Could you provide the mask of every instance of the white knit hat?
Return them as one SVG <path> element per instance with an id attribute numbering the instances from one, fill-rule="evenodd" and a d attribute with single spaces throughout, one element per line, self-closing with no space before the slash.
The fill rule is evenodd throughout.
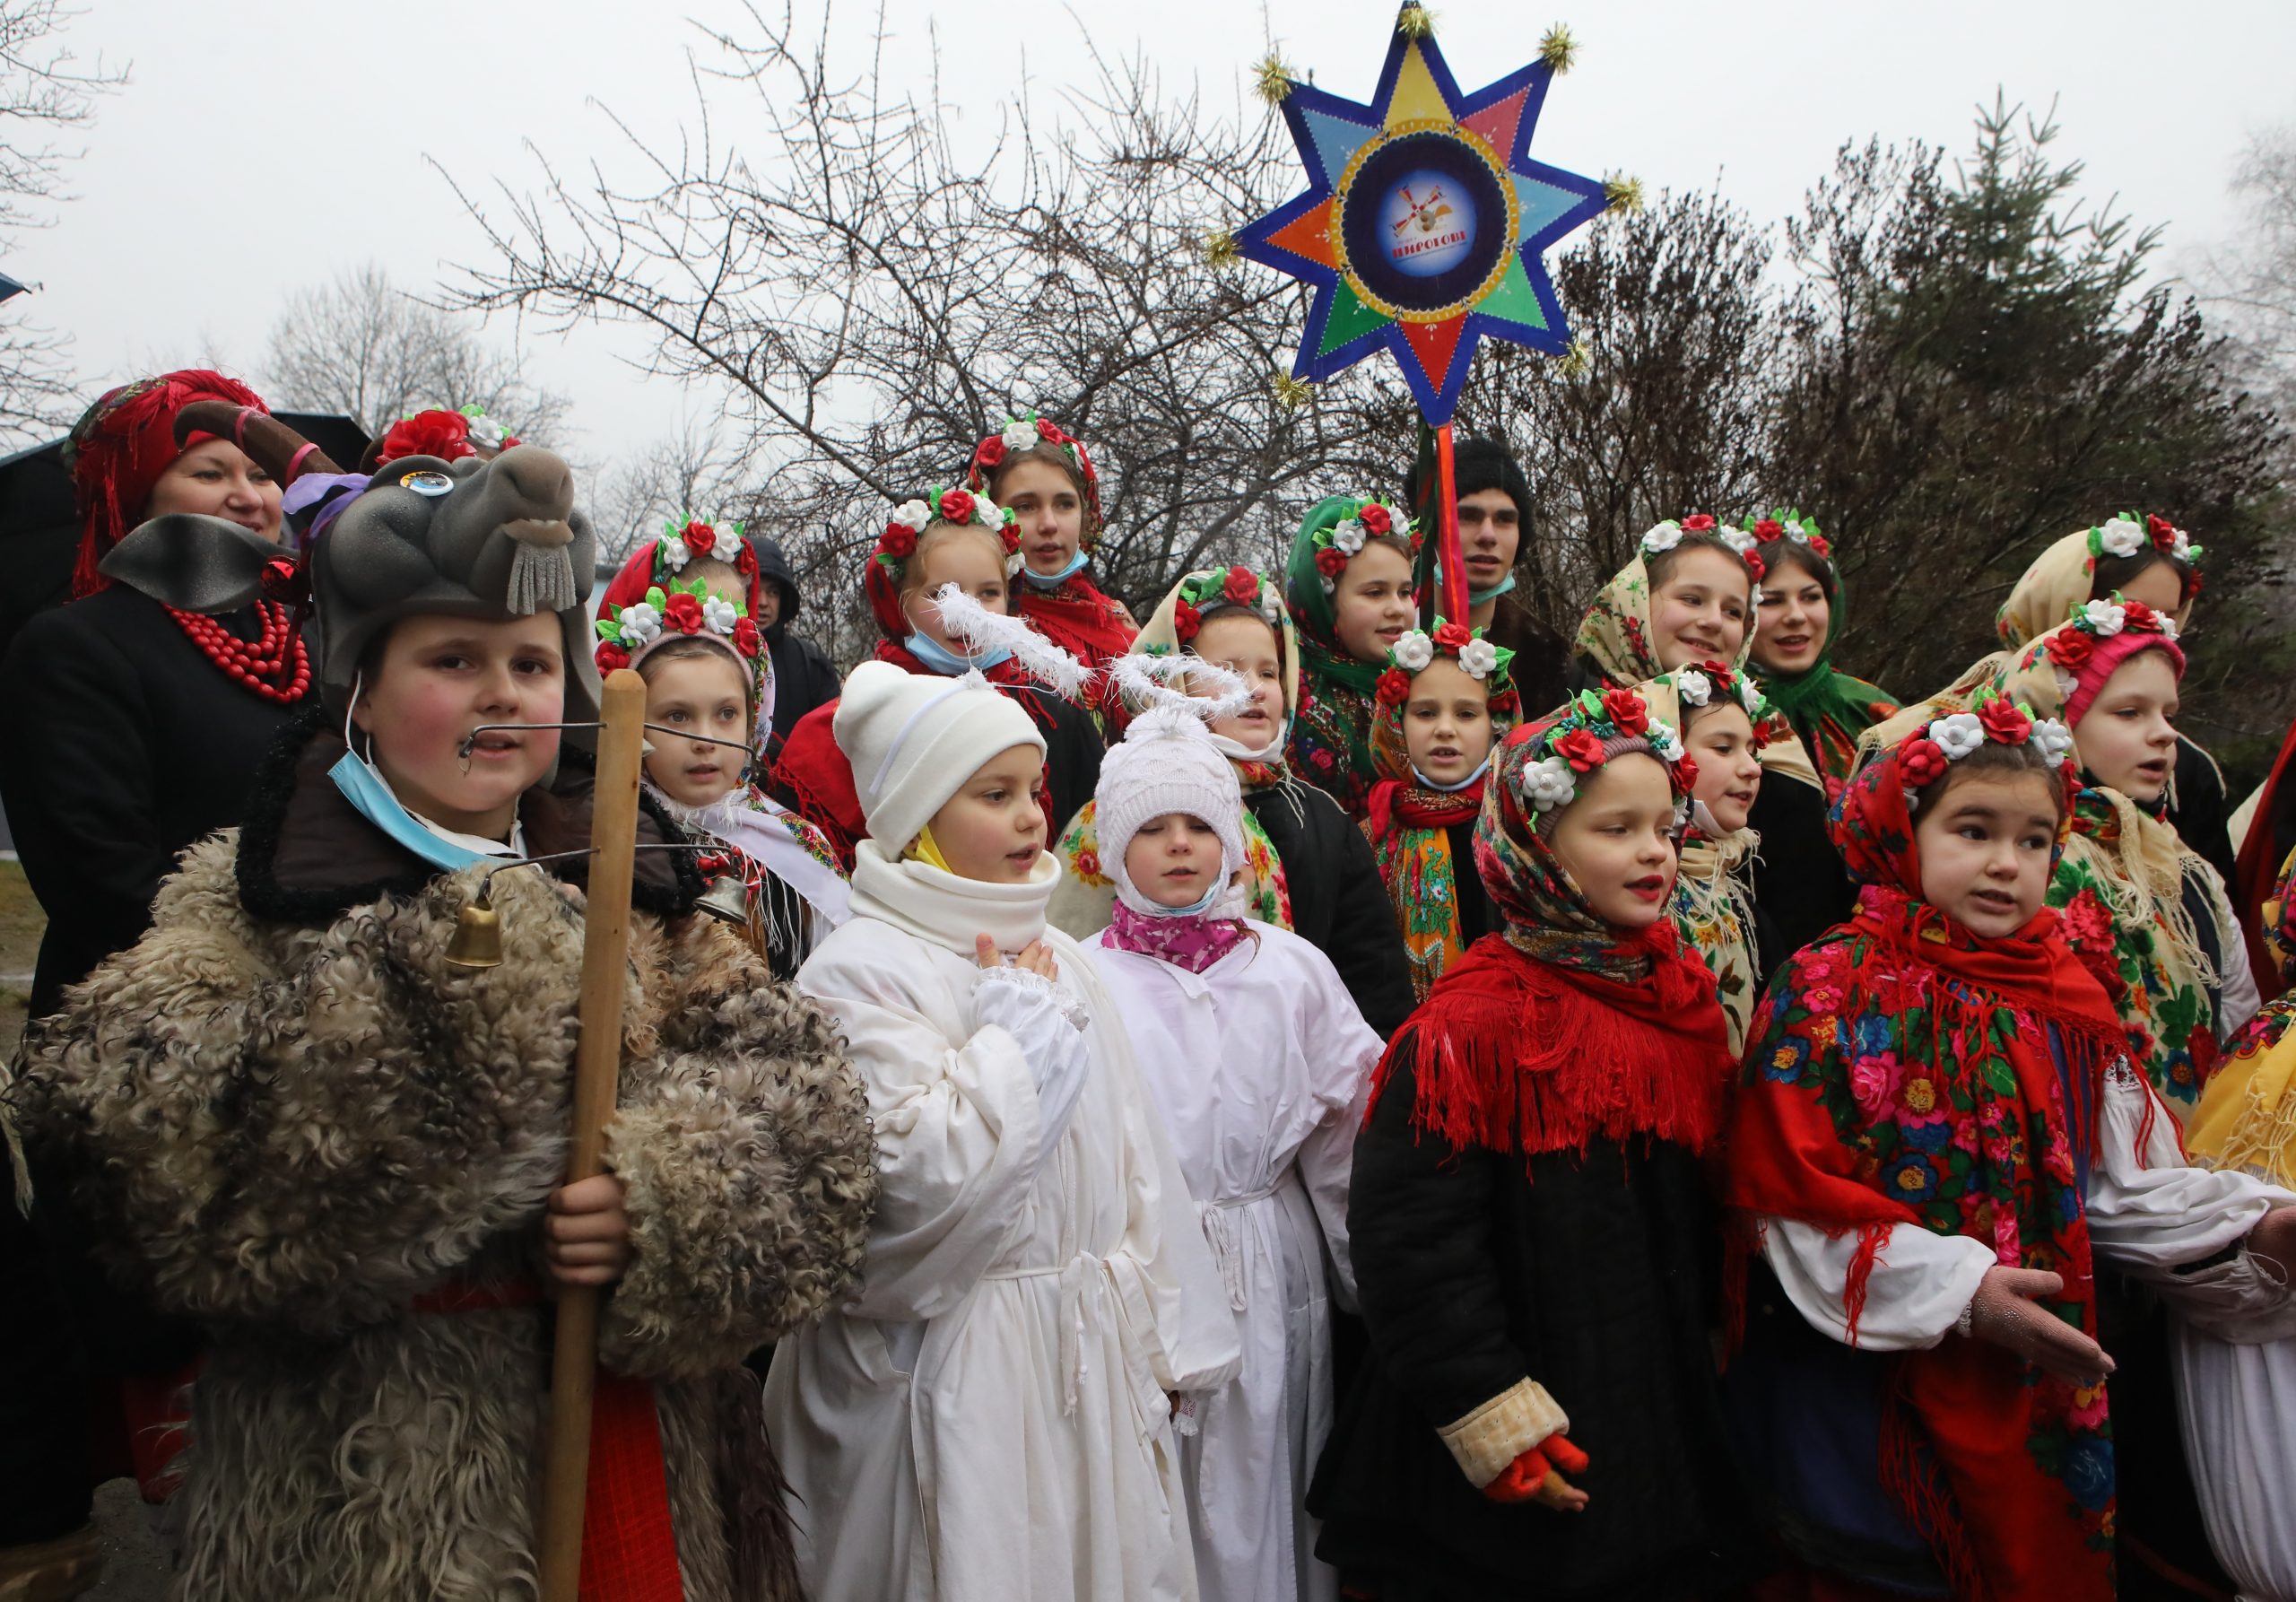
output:
<path id="1" fill-rule="evenodd" d="M 888 662 L 866 661 L 856 667 L 845 681 L 832 725 L 835 740 L 848 761 L 871 837 L 897 856 L 921 832 L 933 817 L 982 766 L 1004 751 L 1026 744 L 1043 753 L 1047 744 L 1028 711 L 975 674 L 951 677 L 911 674 Z"/>
<path id="2" fill-rule="evenodd" d="M 1166 814 L 1178 813 L 1198 818 L 1213 829 L 1221 842 L 1223 882 L 1227 886 L 1205 916 L 1241 917 L 1243 892 L 1234 880 L 1244 861 L 1241 790 L 1232 763 L 1213 745 L 1201 718 L 1177 708 L 1161 707 L 1133 720 L 1125 737 L 1103 758 L 1095 800 L 1094 823 L 1102 870 L 1113 879 L 1120 901 L 1135 911 L 1152 916 L 1170 913 L 1136 890 L 1125 866 L 1125 853 L 1142 825 Z"/>

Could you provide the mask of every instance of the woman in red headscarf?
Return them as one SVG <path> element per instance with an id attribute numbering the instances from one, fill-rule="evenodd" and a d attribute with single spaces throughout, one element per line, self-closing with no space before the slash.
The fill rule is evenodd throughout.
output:
<path id="1" fill-rule="evenodd" d="M 239 442 L 272 429 L 260 396 L 215 371 L 185 370 L 140 379 L 106 393 L 76 423 L 65 446 L 83 527 L 70 603 L 31 618 L 8 649 L 0 716 L 4 805 L 26 875 L 48 918 L 30 996 L 32 1018 L 57 1011 L 65 990 L 146 930 L 153 901 L 184 849 L 241 820 L 259 760 L 313 687 L 297 618 L 283 605 L 265 600 L 214 616 L 173 607 L 147 589 L 188 600 L 178 587 L 196 568 L 200 535 L 233 534 L 204 522 L 171 527 L 104 570 L 117 545 L 141 524 L 178 513 L 225 520 L 272 542 L 282 537 L 282 478 L 309 458 L 263 467 Z M 63 1370 L 24 1387 L 52 1402 L 46 1421 L 0 1420 L 14 1439 L 53 1439 L 34 1491 L 46 1524 L 0 1523 L 0 1547 L 48 1538 L 68 1545 L 86 1514 L 89 1470 L 69 1373 L 83 1361 L 99 1375 L 95 1479 L 134 1471 L 156 1496 L 178 1437 L 164 1427 L 195 1335 L 116 1297 L 104 1282 L 63 1202 L 69 1176 L 42 1172 L 36 1187 L 47 1262 L 72 1311 L 30 1306 L 52 1284 L 30 1265 L 30 1238 L 18 1231 L 6 1243 L 12 1334 L 37 1323 L 54 1336 Z M 176 428 L 180 414 L 199 401 L 213 431 Z M 0 1497 L 18 1513 L 26 1503 L 6 1485 Z M 0 1552 L 0 1581 L 13 1572 Z"/>

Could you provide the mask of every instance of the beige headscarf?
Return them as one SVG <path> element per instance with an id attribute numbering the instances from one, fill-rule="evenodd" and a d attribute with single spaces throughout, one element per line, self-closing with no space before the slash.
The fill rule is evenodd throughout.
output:
<path id="1" fill-rule="evenodd" d="M 2065 622 L 2074 607 L 2091 599 L 2097 557 L 2096 527 L 2084 527 L 2051 543 L 2027 569 L 1996 614 L 1996 631 L 2005 646 L 2013 649 Z M 2192 602 L 2188 596 L 2174 616 L 2180 630 L 2188 620 Z"/>
<path id="2" fill-rule="evenodd" d="M 1681 847 L 1679 872 L 1667 911 L 1683 945 L 1695 953 L 1717 981 L 1717 997 L 1725 1014 L 1732 1053 L 1739 1052 L 1760 993 L 1760 970 L 1748 868 L 1761 840 L 1755 830 L 1744 828 L 1717 840 L 1697 832 Z M 1649 679 L 1637 686 L 1653 717 L 1674 727 L 1687 743 L 1689 733 L 1674 674 Z"/>

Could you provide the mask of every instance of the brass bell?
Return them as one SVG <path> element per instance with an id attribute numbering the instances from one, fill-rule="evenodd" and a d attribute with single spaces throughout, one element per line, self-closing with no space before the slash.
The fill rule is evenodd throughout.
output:
<path id="1" fill-rule="evenodd" d="M 738 875 L 727 875 L 715 879 L 695 904 L 695 910 L 717 919 L 745 928 L 751 919 L 746 885 Z"/>
<path id="2" fill-rule="evenodd" d="M 448 964 L 469 969 L 489 969 L 501 965 L 503 960 L 500 915 L 489 902 L 486 889 L 483 884 L 478 895 L 462 908 L 444 957 Z"/>

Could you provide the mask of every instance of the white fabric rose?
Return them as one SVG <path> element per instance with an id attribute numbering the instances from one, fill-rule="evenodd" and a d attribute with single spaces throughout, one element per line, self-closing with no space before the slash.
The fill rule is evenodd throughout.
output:
<path id="1" fill-rule="evenodd" d="M 1576 793 L 1575 774 L 1568 762 L 1555 755 L 1549 755 L 1522 771 L 1519 788 L 1525 802 L 1535 811 L 1548 811 L 1569 804 Z"/>
<path id="2" fill-rule="evenodd" d="M 732 602 L 713 595 L 703 599 L 702 605 L 705 624 L 711 631 L 723 635 L 731 634 L 740 615 L 739 612 Z"/>
<path id="3" fill-rule="evenodd" d="M 662 625 L 660 614 L 649 604 L 641 601 L 624 608 L 619 614 L 619 622 L 625 644 L 644 644 L 660 632 Z"/>
<path id="4" fill-rule="evenodd" d="M 2179 638 L 2179 629 L 2175 618 L 2168 613 L 2158 613 L 2157 615 L 2162 635 L 2167 640 L 2174 643 Z"/>
<path id="5" fill-rule="evenodd" d="M 2039 719 L 2034 723 L 2030 739 L 2048 763 L 2053 766 L 2061 762 L 2073 746 L 2074 739 L 2066 723 L 2055 718 Z"/>
<path id="6" fill-rule="evenodd" d="M 1318 578 L 1323 593 L 1327 596 L 1335 596 L 1336 581 L 1331 575 L 1319 573 Z"/>
<path id="7" fill-rule="evenodd" d="M 1036 423 L 1032 419 L 1009 421 L 1002 431 L 1001 438 L 1007 452 L 1015 452 L 1029 448 L 1039 442 L 1039 436 Z"/>
<path id="8" fill-rule="evenodd" d="M 2104 553 L 2118 558 L 2133 557 L 2145 544 L 2144 531 L 2134 521 L 2125 518 L 2113 518 L 2100 527 L 2100 546 Z"/>
<path id="9" fill-rule="evenodd" d="M 1782 522 L 1781 527 L 1784 535 L 1796 541 L 1806 543 L 1806 536 L 1804 525 L 1799 519 L 1787 519 Z"/>
<path id="10" fill-rule="evenodd" d="M 500 449 L 509 434 L 505 426 L 482 413 L 475 415 L 465 414 L 468 437 L 475 444 L 487 448 Z"/>
<path id="11" fill-rule="evenodd" d="M 1694 669 L 1684 669 L 1676 675 L 1675 684 L 1678 699 L 1686 706 L 1703 708 L 1710 702 L 1713 688 L 1712 681 L 1704 674 Z"/>
<path id="12" fill-rule="evenodd" d="M 2055 675 L 2061 701 L 2069 702 L 2078 689 L 2078 679 L 2073 675 L 2058 668 Z"/>
<path id="13" fill-rule="evenodd" d="M 1430 635 L 1414 628 L 1405 632 L 1398 638 L 1392 649 L 1396 666 L 1408 672 L 1416 673 L 1429 666 L 1434 657 L 1434 646 Z"/>
<path id="14" fill-rule="evenodd" d="M 2125 606 L 2108 600 L 2091 600 L 2083 606 L 2081 615 L 2090 625 L 2093 632 L 2100 638 L 2109 638 L 2118 635 L 2124 629 L 2126 615 Z"/>
<path id="15" fill-rule="evenodd" d="M 1927 732 L 1949 761 L 1958 761 L 1974 752 L 1985 742 L 1983 724 L 1974 713 L 1956 712 L 1934 720 L 1928 727 Z"/>
<path id="16" fill-rule="evenodd" d="M 1758 718 L 1762 699 L 1761 692 L 1751 677 L 1741 675 L 1738 682 L 1738 695 L 1741 703 L 1750 718 Z"/>
<path id="17" fill-rule="evenodd" d="M 913 533 L 921 534 L 930 524 L 932 514 L 921 500 L 912 499 L 897 508 L 889 521 L 905 527 Z"/>
<path id="18" fill-rule="evenodd" d="M 1672 763 L 1681 761 L 1685 753 L 1678 730 L 1663 721 L 1654 719 L 1649 722 L 1645 736 L 1663 761 Z"/>
<path id="19" fill-rule="evenodd" d="M 1474 638 L 1457 653 L 1460 667 L 1471 677 L 1478 681 L 1487 679 L 1496 668 L 1498 661 L 1497 648 L 1486 640 Z"/>
<path id="20" fill-rule="evenodd" d="M 1350 518 L 1338 523 L 1331 532 L 1331 547 L 1352 558 L 1362 550 L 1367 533 L 1360 520 Z"/>
<path id="21" fill-rule="evenodd" d="M 1724 542 L 1742 557 L 1752 553 L 1759 543 L 1755 535 L 1738 527 L 1723 526 L 1717 529 Z"/>
<path id="22" fill-rule="evenodd" d="M 1646 532 L 1640 542 L 1642 551 L 1647 554 L 1659 554 L 1674 549 L 1683 539 L 1683 531 L 1678 522 L 1670 520 L 1657 525 Z"/>
<path id="23" fill-rule="evenodd" d="M 660 547 L 661 557 L 672 572 L 682 571 L 691 557 L 690 549 L 682 535 L 674 535 L 664 539 Z"/>
<path id="24" fill-rule="evenodd" d="M 1004 521 L 1004 510 L 985 496 L 977 494 L 974 498 L 974 521 L 984 524 L 992 528 L 1001 528 Z"/>

